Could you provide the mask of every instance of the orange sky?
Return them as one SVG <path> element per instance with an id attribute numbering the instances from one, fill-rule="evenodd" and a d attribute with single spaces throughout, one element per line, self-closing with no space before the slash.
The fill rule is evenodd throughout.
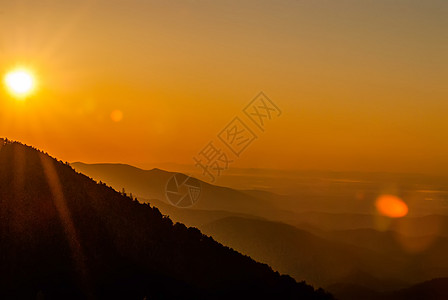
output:
<path id="1" fill-rule="evenodd" d="M 26 65 L 35 72 L 39 82 L 37 93 L 25 101 L 16 101 L 2 88 L 0 95 L 0 135 L 36 146 L 63 160 L 90 162 L 120 162 L 143 165 L 155 162 L 193 163 L 192 158 L 234 118 L 258 92 L 263 91 L 282 109 L 282 115 L 268 124 L 264 133 L 258 132 L 259 137 L 233 164 L 239 167 L 273 167 L 277 168 L 415 172 L 445 172 L 448 168 L 448 93 L 446 81 L 448 77 L 448 3 L 444 1 L 384 0 L 310 1 L 192 1 L 104 1 L 0 1 L 0 69 L 2 76 L 15 65 Z"/>

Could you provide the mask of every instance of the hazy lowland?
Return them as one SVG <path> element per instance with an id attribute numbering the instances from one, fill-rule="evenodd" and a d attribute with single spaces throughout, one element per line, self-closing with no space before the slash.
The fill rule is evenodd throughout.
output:
<path id="1" fill-rule="evenodd" d="M 448 50 L 448 0 L 346 0 L 342 1 L 272 0 L 75 0 L 0 0 L 0 299 L 18 299 L 253 300 L 263 299 L 356 300 L 448 300 Z"/>
<path id="2" fill-rule="evenodd" d="M 441 177 L 416 174 L 370 173 L 307 171 L 293 171 L 237 169 L 222 178 L 225 188 L 202 182 L 202 192 L 199 200 L 192 208 L 178 208 L 171 205 L 166 199 L 164 183 L 174 174 L 160 169 L 144 170 L 127 165 L 72 163 L 73 168 L 98 180 L 102 180 L 116 188 L 132 192 L 141 201 L 152 203 L 172 219 L 198 228 L 224 244 L 259 261 L 267 263 L 276 270 L 333 292 L 341 299 L 384 299 L 392 294 L 396 297 L 412 286 L 432 279 L 448 277 L 448 262 L 445 258 L 448 248 L 448 191 L 445 178 Z M 374 202 L 381 194 L 395 194 L 405 199 L 410 212 L 402 218 L 392 218 L 380 215 Z M 185 171 L 185 167 L 177 166 Z"/>
<path id="3" fill-rule="evenodd" d="M 338 299 L 442 299 L 447 294 L 448 262 L 445 258 L 448 248 L 447 191 L 442 177 L 412 174 L 344 173 L 308 171 L 295 172 L 269 171 L 269 176 L 263 175 L 265 171 L 237 170 L 239 175 L 227 175 L 227 183 L 235 182 L 238 188 L 216 185 L 194 179 L 200 186 L 200 199 L 188 208 L 175 206 L 168 200 L 167 192 L 171 178 L 189 178 L 185 175 L 158 169 L 145 170 L 122 164 L 103 164 L 63 163 L 35 149 L 16 142 L 2 140 L 0 152 L 0 192 L 2 296 L 7 297 L 24 297 L 67 298 L 102 297 L 173 299 L 179 297 L 187 299 L 223 299 L 244 297 L 294 299 L 331 299 L 330 292 Z M 378 201 L 385 195 L 389 205 L 382 208 Z M 404 202 L 406 208 L 405 215 L 387 215 L 401 213 Z M 270 187 L 278 184 L 279 188 L 260 188 L 263 183 Z M 398 204 L 394 197 L 405 199 Z"/>

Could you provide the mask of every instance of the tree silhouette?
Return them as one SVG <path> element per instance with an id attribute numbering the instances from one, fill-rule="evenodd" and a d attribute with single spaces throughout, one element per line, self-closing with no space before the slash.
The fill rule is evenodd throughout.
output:
<path id="1" fill-rule="evenodd" d="M 332 299 L 322 290 L 316 290 L 303 282 L 298 283 L 288 276 L 279 274 L 266 265 L 258 263 L 218 243 L 195 228 L 189 228 L 179 223 L 174 224 L 169 217 L 162 215 L 158 209 L 125 196 L 125 191 L 121 194 L 102 183 L 97 183 L 87 176 L 76 172 L 68 165 L 58 161 L 39 151 L 16 142 L 5 141 L 0 154 L 0 298 L 13 298 L 78 299 L 82 298 L 151 299 Z"/>

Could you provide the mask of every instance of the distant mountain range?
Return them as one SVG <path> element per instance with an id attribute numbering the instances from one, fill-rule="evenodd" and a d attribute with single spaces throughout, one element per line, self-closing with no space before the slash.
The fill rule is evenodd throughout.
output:
<path id="1" fill-rule="evenodd" d="M 201 183 L 206 191 L 195 207 L 184 209 L 175 207 L 165 201 L 164 188 L 167 180 L 175 173 L 159 170 L 142 170 L 128 165 L 73 163 L 76 169 L 98 180 L 102 180 L 118 189 L 125 188 L 141 199 L 154 204 L 165 214 L 188 225 L 197 227 L 220 242 L 271 266 L 280 272 L 289 274 L 299 281 L 306 280 L 314 285 L 326 287 L 340 299 L 382 299 L 394 291 L 400 291 L 420 282 L 433 278 L 448 276 L 448 265 L 444 257 L 448 247 L 446 237 L 448 233 L 448 217 L 444 215 L 429 215 L 418 217 L 408 217 L 392 220 L 375 214 L 340 212 L 327 212 L 328 207 L 322 206 L 323 211 L 305 212 L 295 212 L 289 209 L 293 200 L 297 206 L 309 207 L 309 201 L 303 201 L 265 191 L 249 190 L 235 190 Z M 343 203 L 348 203 L 344 198 L 335 198 Z M 330 201 L 323 199 L 320 204 Z"/>
<path id="2" fill-rule="evenodd" d="M 439 278 L 417 284 L 410 287 L 390 292 L 379 292 L 362 286 L 347 284 L 342 284 L 333 286 L 332 289 L 338 299 L 353 300 L 378 300 L 376 299 L 387 300 L 443 300 L 448 299 L 448 278 Z"/>
<path id="3" fill-rule="evenodd" d="M 143 199 L 151 199 L 166 200 L 165 192 L 168 181 L 175 173 L 158 169 L 144 170 L 132 166 L 121 164 L 95 164 L 91 165 L 80 163 L 72 163 L 71 165 L 77 170 L 99 181 L 103 181 L 112 186 L 121 190 L 123 188 Z M 228 188 L 217 186 L 201 181 L 201 191 L 200 198 L 194 207 L 195 209 L 232 211 L 241 213 L 254 214 L 270 214 L 276 209 L 274 205 L 268 201 L 254 197 L 243 192 Z"/>
<path id="4" fill-rule="evenodd" d="M 97 183 L 86 176 L 76 172 L 71 167 L 37 150 L 19 143 L 0 140 L 0 298 L 5 299 L 83 299 L 87 298 L 116 299 L 331 299 L 330 295 L 321 290 L 317 291 L 303 282 L 298 283 L 290 277 L 274 272 L 271 268 L 218 243 L 195 228 L 189 228 L 179 223 L 174 224 L 169 217 L 163 216 L 157 208 L 137 201 L 103 184 Z"/>

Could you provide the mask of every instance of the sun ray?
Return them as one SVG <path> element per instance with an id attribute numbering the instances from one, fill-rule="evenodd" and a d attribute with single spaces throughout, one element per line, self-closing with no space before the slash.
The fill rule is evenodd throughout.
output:
<path id="1" fill-rule="evenodd" d="M 54 204 L 58 213 L 68 239 L 74 261 L 76 264 L 77 270 L 79 274 L 81 282 L 83 283 L 84 287 L 88 287 L 88 271 L 85 262 L 85 255 L 84 257 L 82 246 L 78 237 L 77 231 L 71 216 L 71 213 L 66 202 L 62 186 L 53 160 L 42 153 L 40 156 L 42 166 L 51 192 L 53 196 Z"/>

